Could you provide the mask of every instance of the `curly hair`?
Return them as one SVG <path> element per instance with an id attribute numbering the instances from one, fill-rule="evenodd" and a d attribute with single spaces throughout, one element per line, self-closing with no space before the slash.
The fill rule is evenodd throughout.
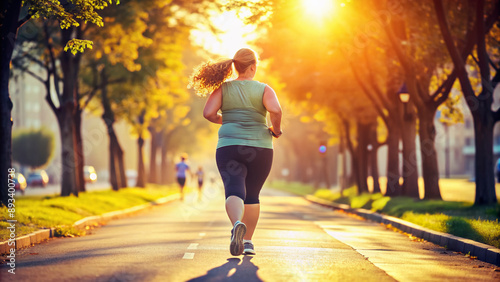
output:
<path id="1" fill-rule="evenodd" d="M 198 95 L 203 97 L 211 93 L 217 89 L 227 80 L 233 76 L 233 63 L 238 74 L 242 74 L 253 64 L 257 64 L 257 58 L 256 53 L 252 50 L 247 48 L 243 48 L 237 51 L 233 59 L 220 59 L 217 61 L 210 61 L 203 63 L 194 69 L 193 73 L 189 80 L 188 88 L 193 88 Z"/>

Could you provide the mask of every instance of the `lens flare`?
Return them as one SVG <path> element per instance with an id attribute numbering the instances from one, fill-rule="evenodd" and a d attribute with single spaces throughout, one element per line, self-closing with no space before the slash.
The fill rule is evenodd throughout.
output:
<path id="1" fill-rule="evenodd" d="M 335 9 L 334 8 L 334 0 L 302 0 L 302 3 L 306 13 L 311 17 L 312 17 L 316 20 L 321 20 L 333 14 Z"/>

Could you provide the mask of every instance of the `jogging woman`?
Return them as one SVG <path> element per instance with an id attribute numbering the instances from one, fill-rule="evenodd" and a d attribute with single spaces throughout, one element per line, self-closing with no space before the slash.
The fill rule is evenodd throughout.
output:
<path id="1" fill-rule="evenodd" d="M 207 62 L 198 67 L 190 79 L 190 84 L 200 96 L 210 94 L 205 106 L 203 114 L 206 119 L 217 124 L 221 124 L 216 153 L 216 162 L 224 184 L 226 201 L 225 206 L 229 218 L 233 226 L 230 247 L 230 253 L 235 256 L 244 254 L 256 254 L 251 240 L 257 224 L 260 212 L 259 194 L 271 168 L 273 157 L 273 147 L 272 136 L 277 138 L 282 135 L 281 126 L 282 111 L 276 94 L 272 88 L 263 83 L 253 80 L 257 70 L 257 55 L 252 49 L 243 48 L 236 52 L 233 59 L 221 60 L 217 62 Z M 236 79 L 227 81 L 233 74 L 233 65 L 238 75 Z M 269 111 L 272 126 L 268 127 L 266 117 Z"/>

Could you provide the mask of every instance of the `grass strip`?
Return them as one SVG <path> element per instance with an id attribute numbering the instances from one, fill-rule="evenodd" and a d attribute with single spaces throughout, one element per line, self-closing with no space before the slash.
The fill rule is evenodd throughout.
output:
<path id="1" fill-rule="evenodd" d="M 43 228 L 56 228 L 55 232 L 57 236 L 74 236 L 81 235 L 81 231 L 72 228 L 73 223 L 83 218 L 90 216 L 101 215 L 105 213 L 124 209 L 151 202 L 157 199 L 171 195 L 179 191 L 177 185 L 160 185 L 148 184 L 146 188 L 125 188 L 118 191 L 107 190 L 90 192 L 80 193 L 78 197 L 72 196 L 65 197 L 57 196 L 44 196 L 18 197 L 15 202 L 16 236 L 22 236 Z M 5 241 L 8 237 L 10 232 L 7 228 L 8 211 L 5 206 L 0 209 L 0 241 Z"/>
<path id="2" fill-rule="evenodd" d="M 313 194 L 316 189 L 314 186 L 297 182 L 276 181 L 272 181 L 268 186 L 274 189 L 292 193 L 297 195 L 304 196 L 309 194 Z"/>
<path id="3" fill-rule="evenodd" d="M 353 208 L 362 208 L 378 212 L 382 214 L 393 216 L 436 231 L 443 232 L 480 242 L 500 248 L 500 225 L 498 221 L 500 214 L 500 205 L 480 206 L 475 206 L 469 202 L 456 202 L 437 200 L 421 200 L 405 197 L 386 197 L 379 193 L 373 194 L 367 194 L 356 195 L 356 187 L 352 187 L 344 191 L 344 195 L 327 189 L 321 189 L 315 190 L 311 186 L 298 183 L 285 183 L 281 182 L 271 182 L 270 187 L 279 189 L 300 195 L 310 194 L 323 199 L 336 203 L 349 205 Z"/>

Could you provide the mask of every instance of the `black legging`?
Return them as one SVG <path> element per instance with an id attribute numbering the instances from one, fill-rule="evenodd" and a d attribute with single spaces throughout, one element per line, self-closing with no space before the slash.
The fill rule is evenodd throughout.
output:
<path id="1" fill-rule="evenodd" d="M 216 162 L 225 187 L 225 193 L 226 199 L 230 196 L 236 196 L 244 200 L 245 204 L 259 204 L 259 195 L 263 185 L 268 176 L 272 165 L 273 155 L 273 150 L 264 148 L 236 145 L 218 148 L 216 152 Z"/>

